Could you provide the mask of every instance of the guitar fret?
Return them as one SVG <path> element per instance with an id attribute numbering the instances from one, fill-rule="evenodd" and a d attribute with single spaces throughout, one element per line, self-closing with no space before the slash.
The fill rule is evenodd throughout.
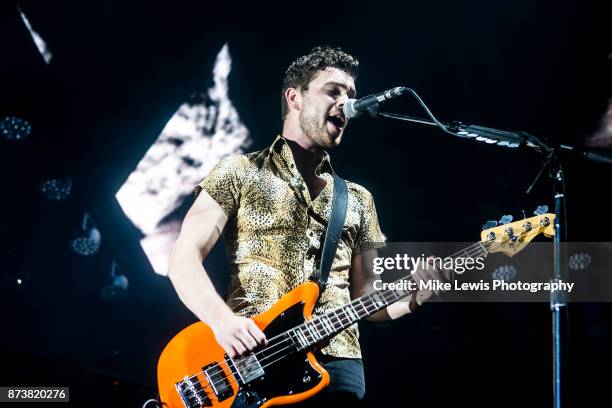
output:
<path id="1" fill-rule="evenodd" d="M 396 295 L 395 291 L 388 290 L 390 291 L 388 291 L 392 296 L 393 294 L 394 300 L 398 300 L 399 298 L 397 294 Z"/>
<path id="2" fill-rule="evenodd" d="M 300 333 L 303 337 L 305 340 L 306 345 L 310 345 L 311 344 L 311 340 L 309 337 L 308 333 L 304 328 L 303 326 L 299 326 L 298 329 Z"/>
<path id="3" fill-rule="evenodd" d="M 371 307 L 373 307 L 375 311 L 376 307 L 376 306 L 371 296 L 369 296 L 365 304 L 366 314 L 367 315 L 371 314 L 370 306 Z"/>
<path id="4" fill-rule="evenodd" d="M 381 291 L 380 293 L 384 300 L 389 303 L 389 298 L 390 292 L 388 291 Z M 395 299 L 394 295 L 392 299 L 391 297 L 391 303 L 393 303 Z"/>
<path id="5" fill-rule="evenodd" d="M 388 291 L 384 293 L 392 296 L 394 297 L 391 300 L 391 302 L 395 302 L 398 299 L 396 294 L 394 292 Z"/>
<path id="6" fill-rule="evenodd" d="M 325 337 L 328 333 L 327 329 L 321 318 L 322 317 L 316 317 L 312 322 L 312 323 L 318 332 L 320 337 L 321 338 Z"/>
<path id="7" fill-rule="evenodd" d="M 402 285 L 402 288 L 396 290 L 395 293 L 397 295 L 398 299 L 400 299 L 408 295 L 409 291 L 405 289 L 404 290 Z M 402 279 L 402 282 L 405 282 L 409 279 Z"/>
<path id="8" fill-rule="evenodd" d="M 296 335 L 297 333 L 298 340 L 303 348 L 306 348 L 309 344 L 309 342 L 306 337 L 302 331 L 300 327 L 296 327 L 295 329 Z"/>
<path id="9" fill-rule="evenodd" d="M 357 318 L 354 313 L 354 310 L 351 310 L 352 304 L 347 304 L 349 305 L 345 306 L 345 310 L 347 311 L 350 316 L 349 317 L 349 321 L 353 321 L 358 319 Z"/>
<path id="10" fill-rule="evenodd" d="M 305 326 L 308 331 L 312 336 L 313 340 L 316 340 L 317 339 L 316 335 L 312 332 L 309 324 L 307 323 L 305 323 Z"/>
<path id="11" fill-rule="evenodd" d="M 361 306 L 365 311 L 365 312 L 367 316 L 368 310 L 368 309 L 366 305 L 365 306 L 361 298 L 358 299 L 358 300 Z"/>
<path id="12" fill-rule="evenodd" d="M 337 320 L 340 325 L 339 327 L 342 328 L 343 326 L 341 319 L 340 317 L 339 319 L 337 312 L 336 314 L 336 310 L 332 310 L 332 311 L 334 314 Z"/>
<path id="13" fill-rule="evenodd" d="M 388 301 L 387 303 L 380 293 L 377 292 L 373 294 L 373 298 L 374 297 L 377 304 L 378 305 L 388 305 Z"/>
<path id="14" fill-rule="evenodd" d="M 344 317 L 341 317 L 341 324 L 343 328 L 348 326 L 347 323 L 351 324 L 350 323 L 350 317 L 344 307 L 338 311 L 343 313 Z M 345 318 L 348 322 L 344 322 Z"/>
<path id="15" fill-rule="evenodd" d="M 482 243 L 483 242 L 479 242 L 477 243 L 480 248 L 482 252 L 482 254 L 481 255 L 486 257 L 488 254 L 488 252 L 485 247 Z"/>
<path id="16" fill-rule="evenodd" d="M 355 320 L 359 320 L 361 317 L 360 312 L 356 309 L 357 303 L 354 301 L 349 304 L 349 306 L 352 310 L 354 317 L 355 315 Z"/>
<path id="17" fill-rule="evenodd" d="M 296 340 L 297 336 L 295 334 L 294 330 L 290 330 L 286 332 L 286 333 L 293 346 L 297 346 L 298 350 L 301 345 L 298 338 L 297 343 Z"/>
<path id="18" fill-rule="evenodd" d="M 327 332 L 327 335 L 329 335 L 333 333 L 333 326 L 330 324 L 329 317 L 326 315 L 322 316 L 321 315 L 321 320 Z"/>
<path id="19" fill-rule="evenodd" d="M 350 302 L 352 303 L 350 304 L 353 311 L 356 315 L 355 321 L 356 321 L 362 318 L 360 314 L 355 307 L 355 303 L 354 302 Z"/>
<path id="20" fill-rule="evenodd" d="M 315 322 L 314 320 L 311 324 L 312 328 L 315 332 L 316 337 L 317 335 L 317 340 L 319 340 L 323 338 L 320 331 Z"/>

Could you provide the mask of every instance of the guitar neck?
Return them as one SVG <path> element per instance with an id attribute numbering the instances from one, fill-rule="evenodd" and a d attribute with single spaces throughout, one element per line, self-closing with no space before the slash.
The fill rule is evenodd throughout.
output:
<path id="1" fill-rule="evenodd" d="M 330 338 L 361 320 L 404 298 L 414 292 L 414 283 L 411 288 L 410 282 L 414 282 L 413 275 L 409 274 L 388 285 L 394 289 L 381 290 L 370 293 L 358 298 L 343 306 L 327 312 L 289 330 L 288 334 L 304 349 Z M 489 253 L 483 243 L 477 242 L 447 257 L 448 258 L 485 256 Z"/>

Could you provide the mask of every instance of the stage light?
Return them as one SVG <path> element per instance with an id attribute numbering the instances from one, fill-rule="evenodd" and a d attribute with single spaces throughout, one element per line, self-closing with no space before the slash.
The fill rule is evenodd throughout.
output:
<path id="1" fill-rule="evenodd" d="M 518 272 L 514 266 L 510 265 L 503 265 L 496 268 L 492 273 L 492 278 L 496 280 L 501 280 L 507 282 L 513 281 L 516 277 Z"/>
<path id="2" fill-rule="evenodd" d="M 569 268 L 576 271 L 586 269 L 591 264 L 592 258 L 590 254 L 586 253 L 577 253 L 570 256 L 569 261 Z"/>
<path id="3" fill-rule="evenodd" d="M 2 272 L 0 282 L 0 287 L 4 287 L 8 288 L 10 287 L 17 288 L 17 290 L 24 290 L 29 286 L 31 281 L 29 273 L 22 270 L 18 267 L 14 265 L 0 265 L 0 269 Z"/>
<path id="4" fill-rule="evenodd" d="M 111 268 L 110 280 L 108 284 L 102 288 L 100 292 L 100 296 L 105 300 L 113 302 L 119 302 L 123 300 L 127 297 L 127 293 L 129 284 L 126 276 L 119 273 L 119 267 L 117 263 L 113 260 Z"/>
<path id="5" fill-rule="evenodd" d="M 50 179 L 43 182 L 40 189 L 42 196 L 50 200 L 58 201 L 66 199 L 70 195 L 72 186 L 72 180 L 68 177 L 64 179 Z"/>
<path id="6" fill-rule="evenodd" d="M 33 29 L 32 26 L 24 12 L 23 12 L 19 6 L 17 6 L 21 16 L 22 20 L 27 28 L 39 52 L 47 65 L 51 62 L 53 56 L 49 48 L 46 43 L 38 33 L 38 32 Z"/>
<path id="7" fill-rule="evenodd" d="M 5 116 L 0 122 L 0 134 L 6 139 L 12 141 L 18 141 L 26 139 L 31 133 L 32 127 L 30 123 L 26 120 L 18 117 L 12 116 Z"/>
<path id="8" fill-rule="evenodd" d="M 24 290 L 28 287 L 29 287 L 30 282 L 31 282 L 29 274 L 21 272 L 16 272 L 15 274 L 11 274 L 13 279 L 13 283 L 17 288 L 17 290 Z"/>
<path id="9" fill-rule="evenodd" d="M 70 241 L 70 246 L 74 252 L 80 255 L 87 256 L 95 254 L 99 249 L 101 242 L 101 233 L 93 224 L 93 220 L 88 213 L 85 213 L 81 228 L 75 238 Z"/>
<path id="10" fill-rule="evenodd" d="M 220 160 L 227 156 L 243 153 L 252 142 L 248 131 L 230 97 L 229 80 L 232 64 L 229 46 L 225 44 L 217 55 L 212 74 L 212 86 L 205 92 L 199 91 L 182 104 L 166 124 L 157 139 L 149 148 L 134 170 L 116 194 L 116 198 L 124 213 L 142 233 L 141 246 L 156 273 L 166 275 L 169 262 L 169 254 L 180 230 L 180 216 L 174 213 L 187 201 L 191 203 L 195 184 L 201 181 Z"/>

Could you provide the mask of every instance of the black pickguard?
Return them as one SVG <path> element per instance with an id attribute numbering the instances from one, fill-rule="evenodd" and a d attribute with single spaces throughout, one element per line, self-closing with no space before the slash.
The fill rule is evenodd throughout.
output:
<path id="1" fill-rule="evenodd" d="M 306 351 L 294 353 L 265 368 L 265 375 L 252 381 L 240 389 L 232 405 L 233 408 L 255 408 L 260 406 L 266 401 L 275 397 L 300 393 L 316 386 L 322 379 L 319 373 L 315 370 L 307 359 Z M 271 338 L 292 328 L 304 322 L 303 310 L 305 304 L 301 302 L 289 308 L 270 323 L 264 331 L 267 338 Z"/>

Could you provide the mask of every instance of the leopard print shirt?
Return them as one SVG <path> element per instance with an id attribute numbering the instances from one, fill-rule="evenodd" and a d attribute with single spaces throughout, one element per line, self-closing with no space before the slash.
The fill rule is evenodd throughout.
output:
<path id="1" fill-rule="evenodd" d="M 316 170 L 317 175 L 324 178 L 328 184 L 313 201 L 303 179 L 297 169 L 290 148 L 282 136 L 278 136 L 270 148 L 248 154 L 227 157 L 219 162 L 210 173 L 195 189 L 196 195 L 203 189 L 222 207 L 229 219 L 223 233 L 231 271 L 230 283 L 226 293 L 226 302 L 234 312 L 242 316 L 253 316 L 268 309 L 284 295 L 317 274 L 326 225 L 330 215 L 333 192 L 333 172 L 327 152 Z M 384 237 L 381 232 L 372 195 L 362 186 L 348 181 L 349 198 L 346 217 L 341 237 L 328 279 L 328 283 L 314 311 L 318 315 L 351 302 L 349 288 L 349 273 L 353 254 L 384 246 Z M 329 344 L 321 350 L 325 355 L 348 358 L 361 358 L 358 328 L 355 324 L 332 338 Z"/>

